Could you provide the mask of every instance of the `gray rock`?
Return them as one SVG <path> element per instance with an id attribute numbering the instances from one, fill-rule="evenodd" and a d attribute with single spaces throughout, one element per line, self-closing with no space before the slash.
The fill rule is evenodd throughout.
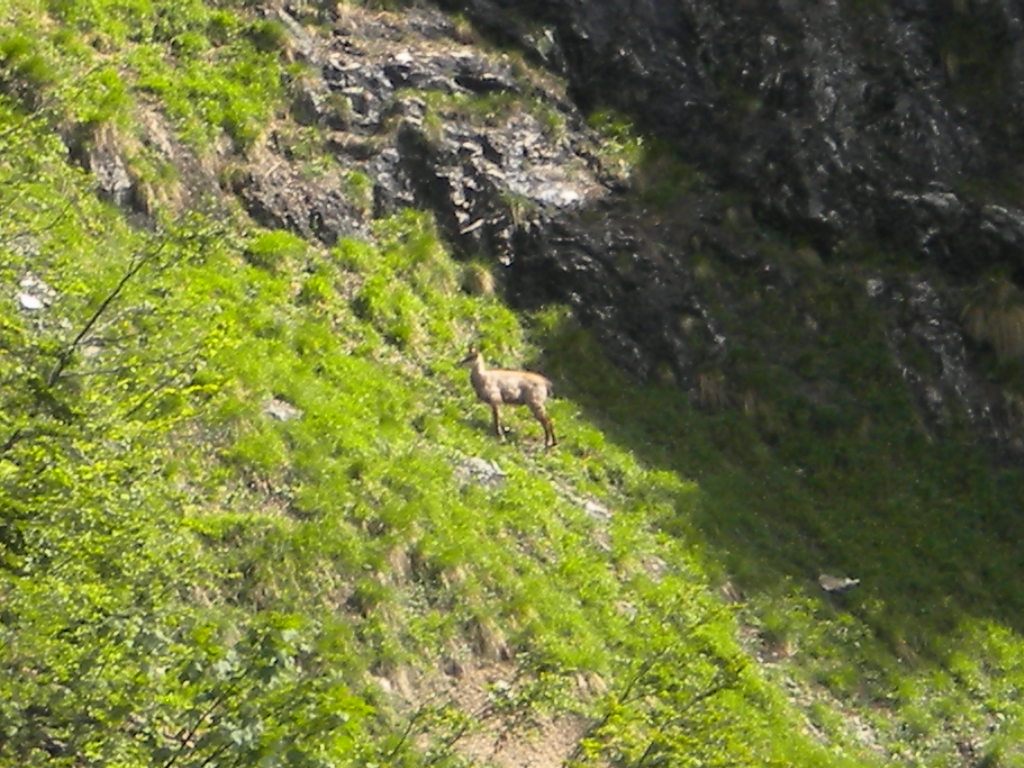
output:
<path id="1" fill-rule="evenodd" d="M 37 311 L 45 308 L 45 304 L 41 299 L 34 295 L 22 292 L 17 294 L 17 300 L 22 309 L 29 311 Z"/>
<path id="2" fill-rule="evenodd" d="M 44 309 L 54 302 L 57 296 L 57 292 L 43 280 L 36 275 L 29 273 L 20 279 L 18 284 L 19 290 L 16 295 L 16 299 L 21 309 L 27 312 L 37 312 Z"/>
<path id="3" fill-rule="evenodd" d="M 303 414 L 302 410 L 287 401 L 277 397 L 272 397 L 263 404 L 263 413 L 267 416 L 277 421 L 286 422 L 301 418 Z"/>
<path id="4" fill-rule="evenodd" d="M 467 457 L 458 461 L 455 466 L 455 477 L 463 485 L 471 483 L 490 488 L 500 487 L 506 480 L 506 474 L 496 463 L 477 457 Z"/>
<path id="5" fill-rule="evenodd" d="M 859 585 L 860 579 L 845 577 L 838 577 L 824 573 L 818 576 L 818 581 L 821 588 L 827 592 L 834 593 L 838 593 L 847 591 Z"/>

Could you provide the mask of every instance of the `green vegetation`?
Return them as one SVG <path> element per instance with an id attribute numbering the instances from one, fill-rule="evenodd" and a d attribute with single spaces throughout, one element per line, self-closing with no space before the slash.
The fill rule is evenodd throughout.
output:
<path id="1" fill-rule="evenodd" d="M 243 16 L 193 0 L 179 4 L 170 12 L 147 0 L 123 3 L 14 0 L 1 12 L 0 53 L 5 60 L 3 92 L 19 98 L 23 105 L 38 109 L 47 84 L 60 84 L 50 92 L 50 107 L 67 111 L 62 117 L 84 127 L 110 122 L 126 129 L 135 117 L 134 104 L 145 105 L 156 100 L 178 124 L 183 140 L 207 150 L 215 139 L 228 137 L 239 150 L 251 149 L 273 114 L 282 88 L 281 48 L 287 41 L 278 25 L 265 21 L 247 21 Z"/>
<path id="2" fill-rule="evenodd" d="M 599 148 L 602 160 L 611 172 L 627 178 L 645 157 L 645 145 L 643 137 L 637 134 L 631 122 L 623 115 L 605 110 L 593 113 L 588 119 L 589 126 L 598 132 L 601 137 Z"/>
<path id="3" fill-rule="evenodd" d="M 959 97 L 976 108 L 996 109 L 1005 95 L 1005 81 L 1009 77 L 1012 33 L 999 16 L 983 8 L 975 8 L 962 0 L 952 0 L 950 11 L 943 15 L 939 31 L 939 45 L 942 59 L 950 85 Z"/>
<path id="4" fill-rule="evenodd" d="M 221 199 L 187 215 L 156 202 L 149 228 L 139 228 L 94 196 L 91 179 L 72 164 L 57 132 L 115 130 L 124 136 L 157 94 L 182 140 L 201 152 L 254 149 L 269 118 L 285 113 L 286 41 L 278 29 L 223 4 L 17 1 L 0 14 L 0 211 L 0 590 L 0 763 L 27 766 L 455 766 L 469 763 L 461 747 L 477 730 L 516 735 L 570 713 L 581 726 L 571 766 L 790 766 L 959 765 L 968 743 L 982 765 L 1016 765 L 1023 759 L 1021 597 L 1016 587 L 1022 474 L 991 466 L 952 424 L 949 439 L 935 444 L 921 429 L 854 267 L 828 268 L 781 243 L 763 243 L 798 288 L 790 295 L 764 290 L 756 277 L 707 257 L 708 294 L 736 347 L 731 363 L 708 376 L 706 409 L 691 405 L 677 387 L 639 386 L 608 364 L 594 340 L 562 307 L 516 316 L 489 290 L 466 291 L 467 269 L 451 260 L 428 217 L 412 211 L 375 222 L 369 241 L 345 240 L 328 250 L 285 232 L 259 229 Z M 551 410 L 564 444 L 545 453 L 528 414 L 509 413 L 510 444 L 497 444 L 456 360 L 472 339 L 496 362 L 541 368 L 560 384 Z M 440 689 L 444 669 L 500 669 L 507 684 L 490 686 L 485 714 L 466 711 Z M 814 582 L 822 570 L 860 577 L 859 589 L 830 598 Z M 607 123 L 628 163 L 639 142 L 618 118 Z M 476 481 L 465 470 L 475 458 L 501 468 L 495 482 Z M 350 196 L 367 195 L 367 178 L 349 174 Z"/>

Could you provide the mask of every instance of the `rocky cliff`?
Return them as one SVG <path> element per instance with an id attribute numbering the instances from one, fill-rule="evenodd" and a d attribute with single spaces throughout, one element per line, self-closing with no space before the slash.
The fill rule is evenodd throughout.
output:
<path id="1" fill-rule="evenodd" d="M 900 360 L 904 375 L 933 421 L 949 396 L 966 405 L 970 420 L 1004 446 L 1014 443 L 1003 393 L 990 390 L 970 366 L 970 351 L 958 327 L 959 297 L 937 292 L 920 274 L 935 267 L 956 286 L 997 268 L 1019 279 L 1024 228 L 1021 205 L 1020 112 L 1024 90 L 1023 8 L 1018 2 L 950 2 L 711 3 L 699 2 L 521 3 L 475 0 L 453 4 L 493 35 L 569 78 L 573 100 L 585 110 L 611 106 L 626 113 L 711 179 L 714 190 L 739 200 L 748 224 L 777 231 L 795 245 L 809 246 L 826 263 L 857 262 L 866 250 L 906 253 L 911 283 L 876 280 L 871 293 L 900 318 L 889 330 L 891 337 L 915 336 L 937 363 L 933 377 Z M 677 227 L 670 240 L 646 237 L 634 256 L 658 277 L 642 280 L 643 316 L 613 321 L 643 350 L 635 367 L 646 372 L 655 358 L 665 357 L 686 382 L 695 344 L 673 332 L 677 312 L 710 320 L 694 295 L 684 298 L 693 252 L 706 244 L 733 261 L 759 260 L 750 243 L 721 232 L 737 208 L 716 206 L 708 194 L 663 212 Z M 632 286 L 604 275 L 595 282 L 632 290 Z M 547 263 L 564 266 L 572 260 L 558 253 Z M 624 230 L 612 215 L 606 233 Z M 710 339 L 721 339 L 707 321 Z"/>
<path id="2" fill-rule="evenodd" d="M 524 3 L 476 0 L 453 4 L 499 38 L 520 47 L 569 78 L 574 100 L 585 109 L 611 105 L 635 117 L 648 131 L 674 144 L 685 159 L 712 174 L 721 184 L 748 190 L 758 220 L 811 239 L 826 255 L 852 238 L 883 242 L 887 248 L 903 248 L 962 275 L 974 274 L 996 261 L 1015 260 L 1022 240 L 1020 201 L 1020 108 L 1024 79 L 1023 12 L 1019 3 L 952 0 L 937 3 L 842 0 L 828 3 L 582 2 Z"/>
<path id="3" fill-rule="evenodd" d="M 783 364 L 822 336 L 815 306 L 800 299 L 801 269 L 856 283 L 882 319 L 894 361 L 933 432 L 962 412 L 981 436 L 1005 450 L 1018 450 L 1017 390 L 990 384 L 992 349 L 1003 364 L 1024 336 L 1017 310 L 1024 226 L 1020 121 L 1024 92 L 1024 6 L 1018 2 L 847 0 L 828 3 L 719 3 L 642 0 L 511 2 L 507 0 L 443 0 L 442 11 L 426 3 L 397 14 L 301 3 L 266 9 L 265 16 L 287 28 L 291 55 L 307 68 L 290 83 L 293 119 L 323 131 L 333 170 L 311 175 L 293 134 L 272 125 L 264 146 L 222 178 L 256 220 L 328 242 L 364 231 L 369 218 L 410 205 L 430 209 L 456 252 L 494 268 L 508 297 L 521 307 L 564 302 L 601 338 L 612 358 L 641 378 L 669 381 L 713 404 L 740 401 L 745 386 L 735 361 L 737 345 Z M 792 317 L 758 321 L 751 295 L 774 290 L 800 309 Z M 750 323 L 778 321 L 796 333 L 783 350 L 749 332 Z M 1001 310 L 965 324 L 971 298 Z M 986 284 L 1002 298 L 986 298 Z"/>

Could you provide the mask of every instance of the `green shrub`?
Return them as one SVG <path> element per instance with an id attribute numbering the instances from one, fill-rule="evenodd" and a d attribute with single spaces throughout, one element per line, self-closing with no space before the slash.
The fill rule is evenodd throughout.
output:
<path id="1" fill-rule="evenodd" d="M 38 44 L 32 38 L 15 33 L 0 40 L 0 92 L 17 100 L 29 111 L 39 107 L 47 91 L 58 79 L 58 74 L 45 56 L 37 52 Z"/>
<path id="2" fill-rule="evenodd" d="M 289 231 L 283 230 L 274 230 L 259 233 L 250 239 L 246 245 L 244 253 L 246 260 L 254 266 L 272 273 L 280 273 L 290 267 L 294 268 L 307 252 L 308 246 L 306 242 Z"/>
<path id="3" fill-rule="evenodd" d="M 287 30 L 281 23 L 271 20 L 260 20 L 250 25 L 247 31 L 247 35 L 259 51 L 266 53 L 274 53 L 286 50 L 289 43 L 289 38 Z"/>
<path id="4" fill-rule="evenodd" d="M 345 173 L 345 192 L 347 201 L 365 216 L 372 213 L 374 204 L 374 187 L 373 180 L 365 174 L 354 170 Z"/>

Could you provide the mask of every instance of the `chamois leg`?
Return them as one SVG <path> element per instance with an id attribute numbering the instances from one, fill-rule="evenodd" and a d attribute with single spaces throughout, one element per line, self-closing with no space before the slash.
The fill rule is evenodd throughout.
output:
<path id="1" fill-rule="evenodd" d="M 531 410 L 536 419 L 542 424 L 545 434 L 545 447 L 553 447 L 557 445 L 557 441 L 554 430 L 552 421 L 544 408 L 542 404 L 535 406 L 531 406 Z"/>
<path id="2" fill-rule="evenodd" d="M 493 424 L 495 432 L 499 439 L 503 442 L 505 441 L 505 436 L 502 428 L 498 405 L 492 402 L 491 406 L 493 414 Z"/>

